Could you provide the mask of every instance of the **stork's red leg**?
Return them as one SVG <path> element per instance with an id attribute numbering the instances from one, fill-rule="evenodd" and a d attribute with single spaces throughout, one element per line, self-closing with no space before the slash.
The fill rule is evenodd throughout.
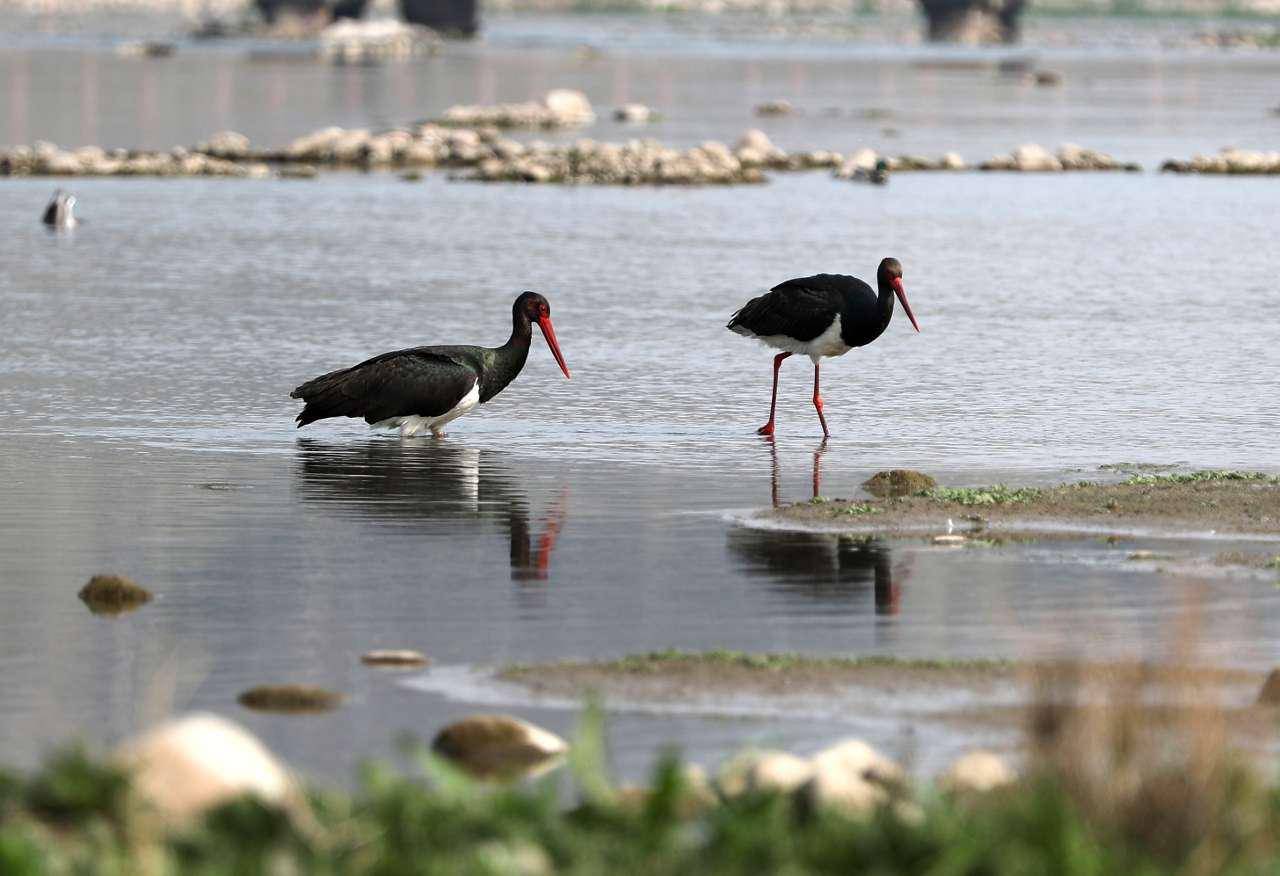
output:
<path id="1" fill-rule="evenodd" d="M 823 412 L 823 401 L 820 394 L 819 385 L 819 376 L 820 366 L 815 362 L 814 390 L 813 395 L 813 403 L 821 423 L 824 435 L 824 439 L 830 436 Z"/>
<path id="2" fill-rule="evenodd" d="M 778 373 L 783 360 L 792 355 L 789 351 L 779 354 L 774 357 L 773 373 L 773 382 L 769 421 L 757 430 L 757 434 L 770 436 L 774 434 L 774 430 L 777 390 L 778 384 Z"/>

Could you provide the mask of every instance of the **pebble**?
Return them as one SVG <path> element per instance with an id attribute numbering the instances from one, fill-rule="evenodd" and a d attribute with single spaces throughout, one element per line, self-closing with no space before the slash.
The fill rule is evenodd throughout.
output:
<path id="1" fill-rule="evenodd" d="M 337 64 L 364 64 L 392 60 L 403 60 L 431 54 L 438 50 L 443 40 L 433 31 L 420 25 L 410 24 L 391 18 L 365 20 L 341 19 L 325 27 L 319 34 L 320 56 Z"/>
<path id="2" fill-rule="evenodd" d="M 658 120 L 658 115 L 648 106 L 638 103 L 629 103 L 615 109 L 613 116 L 616 121 L 632 124 L 644 124 Z"/>
<path id="3" fill-rule="evenodd" d="M 377 666 L 424 666 L 429 664 L 429 658 L 419 651 L 408 649 L 385 649 L 369 651 L 361 656 L 361 662 L 366 665 Z"/>
<path id="4" fill-rule="evenodd" d="M 967 540 L 966 536 L 957 534 L 942 534 L 933 536 L 932 543 L 936 545 L 955 546 L 959 546 L 965 544 Z"/>
<path id="5" fill-rule="evenodd" d="M 1227 148 L 1215 155 L 1195 155 L 1190 160 L 1182 161 L 1171 159 L 1164 162 L 1161 167 L 1161 171 L 1179 173 L 1257 175 L 1280 174 L 1280 152 L 1274 151 L 1268 152 Z"/>
<path id="6" fill-rule="evenodd" d="M 94 614 L 117 615 L 137 609 L 152 599 L 152 594 L 145 588 L 125 577 L 111 574 L 99 574 L 94 576 L 78 591 L 78 596 Z"/>
<path id="7" fill-rule="evenodd" d="M 989 170 L 1032 172 L 1094 171 L 1132 171 L 1141 170 L 1140 164 L 1120 162 L 1105 153 L 1071 144 L 1062 145 L 1056 154 L 1037 144 L 1023 144 L 1009 154 L 996 156 L 980 164 L 978 169 Z"/>
<path id="8" fill-rule="evenodd" d="M 1015 772 L 998 754 L 985 750 L 976 750 L 967 753 L 954 761 L 939 778 L 938 785 L 945 792 L 955 794 L 985 793 L 1000 787 L 1013 783 L 1017 777 Z"/>
<path id="9" fill-rule="evenodd" d="M 291 793 L 291 781 L 284 767 L 258 739 L 238 724 L 212 714 L 196 713 L 166 722 L 122 746 L 118 753 L 120 760 L 132 769 L 134 790 L 160 817 L 171 821 L 186 820 L 219 805 L 248 794 L 275 805 L 284 805 Z"/>
<path id="10" fill-rule="evenodd" d="M 905 773 L 899 765 L 860 739 L 850 739 L 819 752 L 811 761 L 813 773 L 811 778 L 797 790 L 797 799 L 809 808 L 834 807 L 854 814 L 863 814 L 892 801 L 905 787 Z"/>
<path id="11" fill-rule="evenodd" d="M 784 99 L 778 99 L 764 102 L 757 105 L 754 109 L 755 115 L 762 117 L 770 117 L 791 115 L 796 113 L 796 108 L 788 101 Z"/>
<path id="12" fill-rule="evenodd" d="M 244 707 L 259 711 L 293 714 L 315 713 L 332 710 L 342 703 L 343 695 L 316 686 L 288 684 L 284 685 L 261 685 L 242 692 L 236 700 Z"/>
<path id="13" fill-rule="evenodd" d="M 812 778 L 813 768 L 808 760 L 783 751 L 760 750 L 745 752 L 733 758 L 722 767 L 716 781 L 717 788 L 723 798 L 732 799 L 750 793 L 762 793 L 767 792 L 792 793 Z"/>
<path id="14" fill-rule="evenodd" d="M 548 92 L 541 101 L 492 105 L 456 105 L 448 109 L 439 121 L 443 125 L 465 127 L 490 126 L 501 128 L 515 128 L 552 129 L 584 126 L 595 121 L 594 111 L 586 95 L 579 91 L 568 89 L 555 89 Z"/>
<path id="15" fill-rule="evenodd" d="M 537 774 L 555 765 L 570 747 L 564 740 L 549 731 L 515 717 L 504 715 L 474 715 L 448 725 L 439 732 L 432 743 L 433 750 L 475 776 L 485 778 L 512 778 Z"/>

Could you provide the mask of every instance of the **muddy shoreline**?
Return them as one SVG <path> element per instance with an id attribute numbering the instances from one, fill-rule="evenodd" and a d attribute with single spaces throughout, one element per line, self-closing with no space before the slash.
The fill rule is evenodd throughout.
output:
<path id="1" fill-rule="evenodd" d="M 779 507 L 766 516 L 773 521 L 870 532 L 917 532 L 934 528 L 976 532 L 990 528 L 998 531 L 1051 533 L 1066 531 L 1129 532 L 1140 530 L 1192 531 L 1249 535 L 1280 535 L 1280 477 L 1256 472 L 1202 471 L 1172 474 L 1135 474 L 1118 483 L 1080 482 L 1045 488 L 1013 487 L 1002 485 L 972 488 L 933 487 L 903 496 L 813 500 Z"/>

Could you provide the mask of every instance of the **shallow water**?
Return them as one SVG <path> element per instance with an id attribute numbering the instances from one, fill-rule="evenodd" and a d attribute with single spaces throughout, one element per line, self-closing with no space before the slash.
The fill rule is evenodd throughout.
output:
<path id="1" fill-rule="evenodd" d="M 1099 477 L 1098 464 L 1126 460 L 1280 470 L 1273 218 L 1280 181 L 1123 175 L 898 175 L 883 189 L 837 184 L 821 174 L 782 175 L 766 187 L 690 191 L 488 186 L 335 173 L 317 181 L 77 180 L 84 227 L 52 236 L 36 222 L 51 182 L 7 179 L 0 187 L 0 233 L 8 243 L 0 290 L 0 475 L 8 488 L 0 513 L 0 747 L 6 762 L 32 762 L 51 740 L 79 734 L 110 743 L 167 709 L 210 708 L 246 721 L 289 760 L 316 774 L 347 779 L 358 758 L 387 752 L 401 730 L 429 737 L 444 720 L 492 704 L 464 667 L 686 647 L 945 657 L 1166 654 L 1186 610 L 1202 612 L 1205 656 L 1223 665 L 1265 668 L 1275 663 L 1279 615 L 1274 575 L 1221 571 L 1210 560 L 1233 542 L 1137 536 L 954 551 L 912 539 L 863 543 L 759 529 L 753 516 L 775 500 L 809 499 L 817 469 L 823 495 L 848 495 L 877 468 L 918 467 L 954 484 Z M 387 349 L 434 341 L 500 343 L 509 331 L 509 303 L 523 287 L 547 293 L 573 380 L 565 381 L 539 339 L 519 382 L 440 441 L 370 437 L 361 422 L 324 423 L 296 433 L 288 390 L 308 377 Z M 463 71 L 383 104 L 340 83 L 395 78 L 398 68 L 344 70 L 300 66 L 287 75 L 331 85 L 278 115 L 264 109 L 259 69 L 235 59 L 228 114 L 177 114 L 158 96 L 151 130 L 107 109 L 76 118 L 28 101 L 21 135 L 10 102 L 1 139 L 190 141 L 217 127 L 240 127 L 271 142 L 318 125 L 423 114 L 448 103 L 576 83 L 563 57 L 543 78 L 511 83 L 511 67 L 539 55 L 479 46 L 439 62 Z M 776 446 L 752 435 L 768 404 L 769 354 L 721 327 L 736 305 L 776 281 L 822 269 L 869 275 L 882 254 L 900 257 L 922 334 L 897 319 L 878 342 L 823 367 L 831 442 L 821 447 L 805 363 L 785 365 Z M 611 726 L 615 758 L 634 775 L 670 740 L 707 762 L 751 739 L 808 749 L 853 731 L 930 768 L 975 737 L 926 717 L 906 698 L 855 714 L 727 716 L 621 711 Z M 1081 111 L 1069 84 L 1046 116 L 961 90 L 974 130 L 918 107 L 921 150 L 955 133 L 979 153 L 1026 139 L 1074 139 L 1136 157 L 1188 153 L 1252 131 L 1243 99 L 1221 106 L 1217 121 L 1150 108 L 1150 76 L 1130 88 L 1116 112 Z M 838 73 L 850 107 L 867 102 L 847 64 L 824 57 L 771 60 L 797 77 L 739 90 L 724 109 L 725 81 L 679 72 L 671 140 L 735 135 L 755 97 Z M 317 683 L 348 693 L 348 704 L 328 716 L 298 718 L 255 715 L 234 705 L 239 690 L 277 680 Z M 92 572 L 128 573 L 158 594 L 149 606 L 114 620 L 89 615 L 74 593 Z M 1181 58 L 1209 94 L 1250 94 L 1271 62 Z M 372 672 L 356 658 L 374 647 L 420 647 L 446 669 L 432 674 Z M 568 733 L 573 711 L 516 701 L 503 706 Z M 682 63 L 742 70 L 746 45 Z M 0 56 L 0 65 L 51 58 L 91 57 L 32 47 Z M 220 65 L 184 67 L 200 87 L 223 88 Z M 885 94 L 918 94 L 922 79 L 904 66 Z M 1144 546 L 1175 554 L 1173 563 L 1128 562 Z M 625 64 L 582 74 L 594 89 Z M 637 66 L 665 64 L 637 49 Z M 101 70 L 127 63 L 99 54 Z"/>

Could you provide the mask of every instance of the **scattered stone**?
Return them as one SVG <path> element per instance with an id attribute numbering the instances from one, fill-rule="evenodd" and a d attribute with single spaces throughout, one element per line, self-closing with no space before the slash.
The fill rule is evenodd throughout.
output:
<path id="1" fill-rule="evenodd" d="M 1037 144 L 1023 144 L 1010 154 L 996 156 L 979 165 L 980 170 L 1034 172 L 1089 171 L 1134 171 L 1141 170 L 1140 164 L 1119 162 L 1108 154 L 1070 144 L 1063 145 L 1056 155 Z"/>
<path id="2" fill-rule="evenodd" d="M 885 179 L 876 179 L 877 176 L 887 176 L 889 172 L 908 171 L 947 171 L 968 169 L 963 159 L 956 153 L 948 153 L 937 159 L 916 155 L 902 155 L 897 157 L 882 155 L 873 149 L 863 147 L 852 153 L 838 165 L 834 175 L 839 179 L 862 180 L 882 183 Z"/>
<path id="3" fill-rule="evenodd" d="M 467 178 L 482 181 L 623 185 L 696 185 L 754 183 L 763 182 L 764 178 L 757 168 L 747 166 L 721 143 L 709 142 L 688 150 L 675 150 L 651 140 L 634 140 L 624 144 L 603 143 L 591 140 L 580 140 L 568 145 L 529 144 L 522 150 L 514 150 L 511 157 L 483 159 Z"/>
<path id="4" fill-rule="evenodd" d="M 281 179 L 316 179 L 319 174 L 319 170 L 316 166 L 308 164 L 299 164 L 295 163 L 282 165 L 278 170 L 278 174 Z"/>
<path id="5" fill-rule="evenodd" d="M 796 791 L 798 800 L 810 809 L 836 807 L 851 813 L 862 814 L 888 803 L 905 788 L 905 776 L 901 767 L 861 740 L 851 739 L 823 750 L 812 758 L 812 777 Z"/>
<path id="6" fill-rule="evenodd" d="M 267 165 L 259 162 L 233 161 L 179 147 L 167 152 L 154 152 L 119 150 L 106 151 L 92 145 L 73 151 L 64 150 L 52 143 L 39 142 L 31 146 L 17 146 L 0 152 L 0 176 L 216 176 L 246 178 L 265 178 L 271 175 Z"/>
<path id="7" fill-rule="evenodd" d="M 660 118 L 650 107 L 639 103 L 628 103 L 614 110 L 614 120 L 630 124 L 644 124 L 656 121 Z"/>
<path id="8" fill-rule="evenodd" d="M 755 115 L 761 117 L 771 117 L 791 115 L 796 113 L 795 107 L 788 101 L 784 99 L 765 101 L 754 108 Z"/>
<path id="9" fill-rule="evenodd" d="M 541 101 L 487 106 L 481 105 L 456 105 L 448 109 L 438 124 L 459 127 L 493 126 L 499 128 L 535 128 L 550 129 L 585 126 L 595 121 L 594 111 L 586 95 L 579 91 L 564 89 L 556 89 L 547 93 Z"/>
<path id="10" fill-rule="evenodd" d="M 1258 697 L 1257 702 L 1264 705 L 1280 705 L 1280 669 L 1275 669 L 1270 672 L 1265 680 Z"/>
<path id="11" fill-rule="evenodd" d="M 1161 170 L 1165 172 L 1184 173 L 1253 175 L 1280 174 L 1280 152 L 1266 152 L 1226 148 L 1216 155 L 1195 155 L 1188 161 L 1168 160 L 1162 164 Z"/>
<path id="12" fill-rule="evenodd" d="M 137 609 L 152 599 L 152 593 L 126 577 L 108 574 L 93 575 L 88 583 L 77 594 L 93 614 L 117 615 Z"/>
<path id="13" fill-rule="evenodd" d="M 433 31 L 420 25 L 409 24 L 390 18 L 364 20 L 343 18 L 325 27 L 319 35 L 321 56 L 336 64 L 367 64 L 390 60 L 402 60 L 431 54 L 437 50 L 441 41 Z"/>
<path id="14" fill-rule="evenodd" d="M 162 41 L 129 41 L 117 45 L 115 49 L 116 54 L 122 57 L 143 58 L 167 58 L 175 55 L 177 47 L 175 43 Z"/>
<path id="15" fill-rule="evenodd" d="M 342 703 L 343 695 L 319 687 L 304 685 L 263 685 L 247 690 L 239 695 L 238 702 L 247 708 L 262 711 L 292 714 L 314 713 L 332 710 Z"/>
<path id="16" fill-rule="evenodd" d="M 385 649 L 370 651 L 362 655 L 361 662 L 366 665 L 375 666 L 398 666 L 402 667 L 415 666 L 425 666 L 429 664 L 429 658 L 419 651 L 407 649 Z"/>
<path id="17" fill-rule="evenodd" d="M 425 177 L 424 173 L 420 170 L 411 170 L 401 174 L 400 179 L 405 182 L 413 182 L 411 183 L 421 182 Z"/>
<path id="18" fill-rule="evenodd" d="M 432 744 L 433 750 L 473 775 L 484 778 L 513 778 L 541 773 L 553 767 L 568 750 L 568 744 L 555 734 L 517 718 L 504 715 L 475 715 L 449 725 L 437 734 Z"/>
<path id="19" fill-rule="evenodd" d="M 245 135 L 232 131 L 224 131 L 215 134 L 206 141 L 196 145 L 192 151 L 219 158 L 230 160 L 242 160 L 248 157 L 250 153 L 250 139 Z"/>
<path id="20" fill-rule="evenodd" d="M 732 799 L 750 793 L 763 793 L 768 792 L 791 793 L 800 787 L 812 777 L 813 767 L 807 760 L 783 751 L 763 750 L 744 752 L 731 759 L 721 770 L 717 778 L 716 785 L 723 799 Z"/>
<path id="21" fill-rule="evenodd" d="M 1046 70 L 1037 70 L 1033 75 L 1033 81 L 1037 86 L 1046 87 L 1054 87 L 1059 86 L 1062 82 L 1062 75 L 1058 72 Z"/>
<path id="22" fill-rule="evenodd" d="M 211 714 L 193 714 L 164 723 L 125 745 L 118 752 L 119 759 L 132 770 L 134 792 L 164 819 L 172 821 L 185 820 L 243 795 L 251 793 L 266 802 L 278 805 L 286 803 L 292 790 L 288 773 L 258 739 L 237 724 Z"/>
<path id="23" fill-rule="evenodd" d="M 959 534 L 943 534 L 934 536 L 931 540 L 933 544 L 949 546 L 961 546 L 967 542 L 967 537 Z"/>
<path id="24" fill-rule="evenodd" d="M 981 794 L 1013 783 L 1017 778 L 1016 774 L 1003 758 L 992 752 L 985 750 L 977 750 L 968 753 L 957 759 L 939 778 L 938 785 L 944 792 L 954 794 Z"/>

